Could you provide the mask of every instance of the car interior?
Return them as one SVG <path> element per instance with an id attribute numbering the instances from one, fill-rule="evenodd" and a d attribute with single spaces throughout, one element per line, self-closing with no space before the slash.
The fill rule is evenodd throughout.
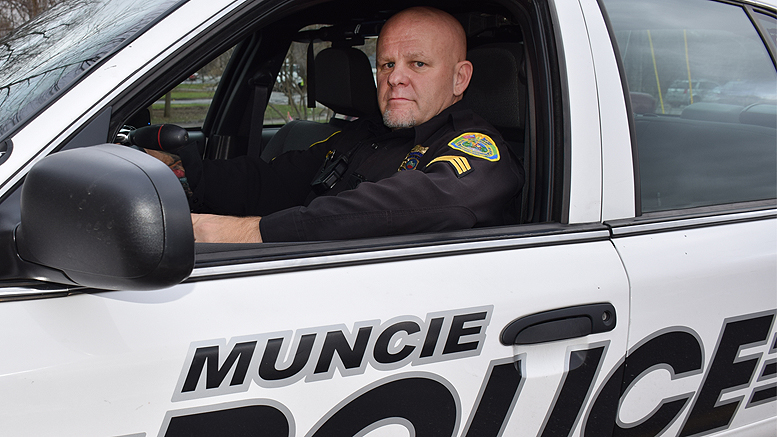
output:
<path id="1" fill-rule="evenodd" d="M 187 127 L 190 142 L 195 142 L 204 159 L 227 159 L 242 155 L 256 156 L 268 161 L 286 151 L 305 148 L 324 139 L 354 118 L 378 113 L 373 64 L 361 46 L 376 38 L 383 23 L 393 14 L 415 4 L 398 2 L 360 2 L 347 0 L 320 3 L 304 8 L 297 6 L 286 11 L 269 13 L 266 5 L 246 5 L 247 11 L 217 25 L 205 38 L 179 51 L 166 66 L 156 71 L 115 101 L 110 123 L 112 133 L 150 123 L 148 108 L 176 85 L 184 81 L 205 64 L 230 48 L 231 54 L 201 126 Z M 472 109 L 498 129 L 526 171 L 526 182 L 516 208 L 516 225 L 561 222 L 563 214 L 561 208 L 563 163 L 559 129 L 563 129 L 562 112 L 551 92 L 551 82 L 558 76 L 557 63 L 539 43 L 552 44 L 546 12 L 532 2 L 518 3 L 459 1 L 425 3 L 449 12 L 462 22 L 468 37 L 468 58 L 474 65 L 473 77 L 464 97 Z M 328 121 L 288 120 L 281 124 L 264 119 L 269 100 L 292 42 L 307 46 L 307 76 L 306 99 L 328 108 L 332 115 Z M 519 231 L 520 227 L 511 226 L 501 229 L 478 229 L 441 235 L 412 236 L 383 239 L 379 243 L 415 244 L 425 241 L 472 239 Z M 209 250 L 198 246 L 198 252 Z"/>

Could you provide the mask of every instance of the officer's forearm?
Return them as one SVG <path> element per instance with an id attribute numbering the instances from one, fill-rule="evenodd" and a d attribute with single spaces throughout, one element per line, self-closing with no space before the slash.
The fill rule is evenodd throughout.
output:
<path id="1" fill-rule="evenodd" d="M 217 243 L 262 243 L 261 233 L 260 235 L 259 223 L 262 217 L 245 217 L 223 216 L 207 214 L 192 214 L 192 220 L 195 240 L 196 242 Z"/>

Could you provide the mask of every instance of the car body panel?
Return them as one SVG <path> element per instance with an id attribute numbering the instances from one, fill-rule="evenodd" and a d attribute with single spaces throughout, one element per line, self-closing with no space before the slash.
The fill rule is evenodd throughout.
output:
<path id="1" fill-rule="evenodd" d="M 628 115 L 624 102 L 623 89 L 614 51 L 610 48 L 612 44 L 599 7 L 595 0 L 580 1 L 584 12 L 591 49 L 595 64 L 596 86 L 602 150 L 602 206 L 601 217 L 603 221 L 612 220 L 634 216 L 635 212 L 633 208 L 635 196 L 634 177 L 631 148 L 626 146 L 631 144 Z"/>
<path id="2" fill-rule="evenodd" d="M 271 399 L 291 410 L 298 435 L 303 435 L 348 395 L 389 376 L 430 373 L 448 382 L 459 399 L 458 426 L 463 427 L 476 399 L 490 361 L 513 364 L 514 355 L 522 357 L 527 369 L 508 427 L 530 435 L 554 397 L 545 389 L 562 381 L 566 349 L 606 341 L 609 346 L 604 366 L 614 364 L 625 352 L 627 319 L 620 320 L 613 332 L 543 345 L 509 347 L 498 343 L 499 331 L 519 316 L 552 309 L 555 302 L 564 302 L 564 306 L 611 301 L 619 314 L 629 314 L 628 283 L 615 250 L 607 240 L 567 245 L 543 245 L 511 250 L 309 270 L 193 282 L 160 292 L 120 291 L 25 302 L 8 302 L 1 305 L 3 331 L 24 331 L 27 348 L 4 336 L 3 347 L 26 350 L 21 359 L 2 364 L 0 385 L 19 396 L 3 397 L 4 411 L 21 410 L 29 413 L 5 417 L 0 426 L 4 433 L 45 434 L 48 423 L 31 420 L 38 410 L 52 411 L 48 419 L 60 423 L 61 435 L 77 435 L 84 424 L 89 422 L 90 436 L 153 431 L 161 426 L 164 411 L 216 408 L 241 399 Z M 358 371 L 333 370 L 333 374 L 316 378 L 312 368 L 321 346 L 316 346 L 306 368 L 293 378 L 277 382 L 278 387 L 264 387 L 249 379 L 237 392 L 230 393 L 226 382 L 212 394 L 200 388 L 180 400 L 182 381 L 190 372 L 193 349 L 219 344 L 221 361 L 237 341 L 260 340 L 254 360 L 259 361 L 262 342 L 269 337 L 292 339 L 304 332 L 354 331 L 365 324 L 376 327 L 367 354 L 373 358 Z M 397 321 L 414 321 L 423 327 L 434 314 L 465 314 L 484 310 L 490 313 L 481 335 L 462 336 L 459 343 L 482 342 L 476 355 L 441 360 L 445 326 L 434 358 L 425 363 L 417 357 L 389 366 L 380 366 L 369 353 L 378 334 Z M 400 346 L 420 347 L 421 334 L 403 335 L 401 331 L 395 338 Z M 559 266 L 575 266 L 573 274 L 561 276 L 553 274 Z M 133 420 L 125 421 L 127 411 L 133 411 Z M 67 392 L 81 395 L 66 400 Z M 294 311 L 285 310 L 292 303 Z"/>
<path id="3" fill-rule="evenodd" d="M 718 426 L 698 425 L 707 432 L 717 429 L 735 428 L 743 424 L 764 421 L 770 422 L 773 430 L 776 425 L 773 403 L 759 404 L 753 401 L 755 393 L 770 388 L 764 367 L 777 358 L 775 347 L 777 328 L 774 323 L 777 296 L 774 292 L 774 285 L 777 281 L 777 266 L 774 262 L 777 221 L 773 210 L 760 213 L 733 215 L 728 223 L 680 221 L 673 228 L 666 225 L 659 231 L 649 226 L 616 226 L 614 243 L 629 275 L 632 307 L 629 334 L 629 351 L 633 350 L 642 339 L 650 338 L 672 326 L 688 328 L 702 346 L 703 359 L 684 375 L 671 376 L 673 381 L 667 381 L 661 371 L 646 372 L 622 402 L 627 403 L 642 396 L 654 399 L 666 399 L 690 392 L 692 400 L 667 430 L 667 435 L 681 435 L 684 425 L 693 430 L 697 418 L 714 410 L 719 413 Z M 624 423 L 639 423 L 649 412 L 647 408 L 641 415 L 636 408 L 619 419 Z M 751 339 L 736 333 L 736 323 L 745 326 Z M 724 345 L 728 350 L 730 355 L 724 357 Z M 714 369 L 726 369 L 720 373 L 712 373 Z M 710 404 L 711 397 L 719 401 Z M 693 346 L 684 350 L 689 354 Z M 696 313 L 707 317 L 694 317 Z"/>
<path id="4" fill-rule="evenodd" d="M 560 2 L 554 4 L 558 20 L 558 25 L 564 52 L 565 69 L 567 73 L 566 91 L 568 95 L 570 136 L 569 215 L 569 223 L 599 222 L 601 218 L 601 164 L 601 135 L 596 90 L 591 84 L 596 82 L 596 77 L 590 45 L 587 39 L 588 33 L 580 4 L 576 2 Z"/>

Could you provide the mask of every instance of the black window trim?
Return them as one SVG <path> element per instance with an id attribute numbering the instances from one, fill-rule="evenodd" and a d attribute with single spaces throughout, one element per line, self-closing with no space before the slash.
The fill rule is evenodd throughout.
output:
<path id="1" fill-rule="evenodd" d="M 637 218 L 608 221 L 603 223 L 610 228 L 613 238 L 621 237 L 709 227 L 756 221 L 777 219 L 777 198 L 768 200 L 744 202 L 675 210 L 646 213 Z"/>

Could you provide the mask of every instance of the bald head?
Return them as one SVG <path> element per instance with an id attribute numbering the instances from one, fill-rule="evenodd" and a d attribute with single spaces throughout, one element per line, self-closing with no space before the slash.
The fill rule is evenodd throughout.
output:
<path id="1" fill-rule="evenodd" d="M 428 33 L 430 37 L 435 37 L 444 43 L 450 54 L 454 57 L 456 62 L 466 59 L 466 51 L 467 47 L 465 31 L 459 21 L 449 14 L 436 8 L 426 7 L 414 7 L 402 11 L 391 17 L 384 25 L 381 31 L 381 36 L 388 31 L 393 31 L 392 27 L 406 27 L 418 32 Z"/>
<path id="2" fill-rule="evenodd" d="M 427 121 L 461 99 L 471 77 L 472 65 L 466 59 L 466 35 L 460 23 L 452 16 L 440 10 L 426 7 L 415 7 L 399 12 L 388 20 L 381 31 L 377 48 L 377 61 L 378 101 L 386 125 L 392 128 L 412 127 Z"/>

